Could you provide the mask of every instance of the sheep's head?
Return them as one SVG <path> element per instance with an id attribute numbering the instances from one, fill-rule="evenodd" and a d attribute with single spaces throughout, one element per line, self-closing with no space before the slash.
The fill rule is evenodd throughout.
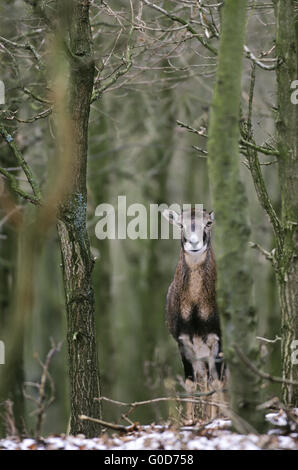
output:
<path id="1" fill-rule="evenodd" d="M 165 209 L 162 214 L 168 221 L 179 228 L 181 232 L 181 242 L 184 252 L 191 255 L 201 255 L 206 251 L 210 243 L 211 237 L 211 228 L 214 221 L 214 215 L 213 211 L 209 213 L 205 210 L 200 211 L 195 209 L 183 211 L 179 214 L 173 210 Z"/>

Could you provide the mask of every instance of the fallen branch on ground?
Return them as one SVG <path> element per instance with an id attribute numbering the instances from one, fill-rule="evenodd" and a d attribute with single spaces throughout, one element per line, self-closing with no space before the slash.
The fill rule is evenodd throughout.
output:
<path id="1" fill-rule="evenodd" d="M 129 432 L 133 431 L 137 429 L 139 425 L 138 423 L 133 423 L 132 425 L 128 426 L 107 422 L 103 420 L 86 416 L 87 415 L 81 415 L 79 418 L 82 420 L 88 420 L 96 423 L 114 430 L 125 432 Z"/>

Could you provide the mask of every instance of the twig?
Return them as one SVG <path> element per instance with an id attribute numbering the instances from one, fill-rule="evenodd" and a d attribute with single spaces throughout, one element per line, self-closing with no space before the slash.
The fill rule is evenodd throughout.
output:
<path id="1" fill-rule="evenodd" d="M 159 6 L 146 0 L 142 0 L 146 5 L 168 17 L 173 21 L 185 25 L 187 30 L 206 48 L 210 51 L 216 56 L 218 55 L 217 49 L 212 46 L 202 38 L 196 30 L 190 26 L 188 22 L 182 18 L 172 14 Z M 256 65 L 264 70 L 272 71 L 272 70 L 276 69 L 278 65 L 278 60 L 272 65 L 266 65 L 254 55 L 246 45 L 244 45 L 244 50 L 246 57 L 252 61 Z M 217 34 L 213 34 L 218 38 L 220 36 Z M 205 29 L 204 22 L 201 23 Z"/>
<path id="2" fill-rule="evenodd" d="M 155 398 L 150 400 L 146 400 L 138 402 L 123 402 L 115 400 L 105 397 L 96 397 L 95 400 L 101 401 L 105 401 L 121 406 L 129 407 L 129 409 L 126 414 L 125 413 L 126 418 L 134 411 L 136 407 L 155 403 L 171 401 L 180 402 L 185 402 L 192 403 L 196 404 L 201 403 L 203 397 L 212 396 L 217 390 L 212 390 L 208 392 L 198 393 L 193 394 L 194 398 L 172 397 L 163 397 Z"/>
<path id="3" fill-rule="evenodd" d="M 251 143 L 255 146 L 255 142 L 253 141 L 252 118 L 252 111 L 256 70 L 255 72 L 255 64 L 252 68 L 249 98 L 249 104 L 247 126 L 247 138 L 244 142 L 247 147 L 247 158 L 259 202 L 268 215 L 274 230 L 278 251 L 281 251 L 283 235 L 281 223 L 274 209 L 266 187 L 257 153 L 258 149 L 253 147 Z M 244 133 L 243 127 L 240 132 Z"/>
<path id="4" fill-rule="evenodd" d="M 146 5 L 153 9 L 154 9 L 159 12 L 171 19 L 172 21 L 177 22 L 185 26 L 187 30 L 188 31 L 206 48 L 216 56 L 217 54 L 217 50 L 202 38 L 200 34 L 191 26 L 190 26 L 188 22 L 182 18 L 172 14 L 164 9 L 153 3 L 151 3 L 147 0 L 142 0 Z"/>
<path id="5" fill-rule="evenodd" d="M 256 407 L 257 410 L 261 410 L 271 408 L 281 408 L 281 405 L 279 399 L 276 397 L 274 397 L 261 404 Z"/>
<path id="6" fill-rule="evenodd" d="M 265 155 L 279 156 L 279 153 L 277 149 L 272 149 L 262 146 L 257 145 L 253 142 L 250 141 L 240 137 L 239 144 L 246 147 L 249 147 Z M 179 126 L 188 130 L 188 131 L 207 138 L 208 136 L 206 132 L 206 130 L 204 127 L 202 130 L 198 130 L 194 128 L 189 125 L 178 120 L 176 122 Z M 274 162 L 269 162 L 266 164 L 271 164 Z"/>
<path id="7" fill-rule="evenodd" d="M 256 65 L 264 70 L 271 71 L 276 69 L 278 65 L 278 63 L 277 58 L 273 65 L 266 65 L 257 58 L 250 50 L 245 44 L 244 46 L 244 50 L 247 58 L 248 58 Z"/>
<path id="8" fill-rule="evenodd" d="M 197 146 L 193 145 L 192 148 L 198 152 L 202 154 L 203 155 L 199 155 L 200 158 L 207 158 L 208 152 L 205 150 Z"/>
<path id="9" fill-rule="evenodd" d="M 32 172 L 25 160 L 21 152 L 17 146 L 13 138 L 7 131 L 4 126 L 0 124 L 0 133 L 9 146 L 17 161 L 22 168 L 31 187 L 36 200 L 40 203 L 42 198 L 40 189 L 38 184 L 34 177 Z M 2 170 L 2 174 L 7 177 L 7 175 Z M 9 179 L 12 183 L 12 178 L 8 178 Z"/>
<path id="10" fill-rule="evenodd" d="M 16 177 L 6 170 L 4 168 L 0 167 L 0 172 L 8 181 L 11 188 L 16 194 L 29 201 L 33 204 L 36 205 L 40 204 L 40 200 L 33 195 L 32 195 L 24 191 L 20 188 L 17 180 Z"/>
<path id="11" fill-rule="evenodd" d="M 32 123 L 40 119 L 44 119 L 48 117 L 52 112 L 52 108 L 49 108 L 42 111 L 36 115 L 32 117 L 25 120 L 25 119 L 18 118 L 15 114 L 14 112 L 11 117 L 6 117 L 6 120 L 11 120 L 9 121 L 15 120 L 20 123 Z"/>
<path id="12" fill-rule="evenodd" d="M 280 156 L 280 154 L 278 150 L 277 149 L 273 149 L 267 148 L 263 146 L 260 146 L 253 142 L 245 139 L 243 138 L 240 139 L 240 144 L 246 147 L 252 148 L 253 149 L 265 155 Z"/>
<path id="13" fill-rule="evenodd" d="M 24 44 L 17 43 L 0 36 L 0 41 L 4 42 L 7 45 L 13 47 L 17 49 L 19 48 L 30 51 L 36 61 L 39 66 L 41 65 L 40 57 L 33 45 L 32 46 L 29 42 Z"/>
<path id="14" fill-rule="evenodd" d="M 15 424 L 15 420 L 13 410 L 13 403 L 9 398 L 2 403 L 4 405 L 5 411 L 5 422 L 7 435 L 12 436 L 16 436 L 19 434 Z"/>
<path id="15" fill-rule="evenodd" d="M 266 338 L 257 336 L 256 338 L 261 341 L 268 343 L 276 343 L 277 341 L 281 341 L 281 337 L 280 337 L 276 335 L 275 339 L 271 340 Z"/>
<path id="16" fill-rule="evenodd" d="M 97 418 L 89 417 L 85 415 L 81 415 L 80 414 L 79 419 L 84 420 L 88 420 L 97 423 L 101 425 L 112 429 L 115 430 L 123 432 L 130 432 L 137 429 L 139 425 L 138 423 L 134 423 L 130 426 L 126 426 L 114 423 L 107 422 L 103 420 Z"/>
<path id="17" fill-rule="evenodd" d="M 52 102 L 41 97 L 37 95 L 33 92 L 27 88 L 25 87 L 22 88 L 22 89 L 24 93 L 30 96 L 37 101 L 41 103 L 48 104 L 52 104 Z"/>
<path id="18" fill-rule="evenodd" d="M 127 406 L 134 407 L 155 403 L 169 401 L 188 402 L 190 401 L 196 403 L 199 401 L 191 398 L 173 397 L 160 397 L 148 400 L 141 401 L 137 402 L 124 402 L 111 399 L 107 397 L 102 396 L 100 397 L 96 397 L 95 400 L 101 401 L 105 401 L 122 406 Z M 216 393 L 216 389 L 211 391 L 202 393 L 197 393 L 193 395 L 197 397 L 199 397 L 197 398 L 209 396 L 215 393 Z"/>
<path id="19" fill-rule="evenodd" d="M 256 249 L 268 260 L 273 263 L 275 260 L 274 253 L 274 249 L 273 252 L 270 252 L 266 250 L 260 245 L 254 242 L 249 242 L 249 246 L 254 249 Z"/>
<path id="20" fill-rule="evenodd" d="M 47 408 L 51 405 L 55 398 L 55 387 L 54 382 L 49 372 L 50 363 L 55 353 L 60 351 L 62 343 L 61 342 L 56 345 L 54 343 L 51 339 L 52 345 L 47 355 L 44 364 L 40 359 L 37 353 L 34 354 L 35 358 L 41 366 L 42 370 L 41 378 L 39 383 L 26 382 L 25 385 L 33 387 L 38 389 L 38 399 L 36 399 L 32 396 L 28 394 L 27 395 L 24 389 L 24 396 L 32 401 L 36 404 L 36 409 L 33 414 L 37 414 L 36 428 L 35 433 L 37 439 L 40 437 L 42 426 Z M 47 380 L 49 381 L 50 387 L 50 395 L 48 398 L 45 389 Z"/>
<path id="21" fill-rule="evenodd" d="M 198 135 L 202 136 L 207 137 L 206 130 L 205 128 L 201 130 L 198 130 L 185 123 L 181 122 L 183 121 L 176 120 L 177 125 L 183 128 L 185 128 L 189 131 Z"/>
<path id="22" fill-rule="evenodd" d="M 283 383 L 298 386 L 298 381 L 295 381 L 279 377 L 277 377 L 270 375 L 270 374 L 256 368 L 243 353 L 236 344 L 234 347 L 236 351 L 240 358 L 247 367 L 254 373 L 260 377 L 271 382 L 278 383 Z"/>
<path id="23" fill-rule="evenodd" d="M 103 92 L 112 86 L 121 76 L 125 75 L 129 71 L 132 66 L 131 42 L 132 36 L 135 29 L 134 22 L 134 17 L 132 3 L 131 4 L 131 21 L 132 25 L 128 34 L 128 38 L 125 57 L 121 60 L 123 61 L 124 68 L 118 68 L 115 72 L 106 83 L 99 88 L 94 91 L 91 98 L 91 103 L 92 103 L 99 99 Z"/>

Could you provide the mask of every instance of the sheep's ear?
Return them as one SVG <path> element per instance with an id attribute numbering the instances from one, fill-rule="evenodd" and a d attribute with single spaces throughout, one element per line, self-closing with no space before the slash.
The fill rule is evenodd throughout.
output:
<path id="1" fill-rule="evenodd" d="M 162 214 L 168 221 L 170 223 L 177 226 L 177 227 L 182 228 L 181 220 L 181 216 L 176 212 L 173 210 L 166 209 L 162 211 Z"/>
<path id="2" fill-rule="evenodd" d="M 214 222 L 215 218 L 214 213 L 214 211 L 210 211 L 212 212 L 209 212 L 209 216 L 211 221 Z"/>

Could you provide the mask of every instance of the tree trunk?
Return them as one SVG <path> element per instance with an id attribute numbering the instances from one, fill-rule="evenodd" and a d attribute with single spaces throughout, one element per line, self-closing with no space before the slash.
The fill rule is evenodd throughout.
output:
<path id="1" fill-rule="evenodd" d="M 79 416 L 83 414 L 94 417 L 100 417 L 100 409 L 98 402 L 93 400 L 100 394 L 98 364 L 95 333 L 94 308 L 94 294 L 91 277 L 94 262 L 90 252 L 90 245 L 86 227 L 86 211 L 87 199 L 86 178 L 87 156 L 88 130 L 90 103 L 94 80 L 94 65 L 90 24 L 89 19 L 89 0 L 74 0 L 70 20 L 70 111 L 74 135 L 72 167 L 70 177 L 72 181 L 71 191 L 60 210 L 58 226 L 63 265 L 64 283 L 66 297 L 67 315 L 67 331 L 69 362 L 69 369 L 71 388 L 71 426 L 70 433 L 75 434 L 82 433 L 89 437 L 96 436 L 100 428 L 94 423 L 80 420 Z"/>
<path id="2" fill-rule="evenodd" d="M 243 48 L 245 38 L 247 1 L 226 0 L 222 13 L 222 25 L 216 82 L 211 111 L 210 120 L 208 150 L 208 165 L 216 222 L 216 246 L 218 271 L 217 296 L 222 328 L 224 356 L 230 372 L 229 385 L 230 401 L 234 426 L 241 432 L 248 432 L 250 427 L 248 423 L 260 432 L 264 422 L 262 414 L 256 411 L 256 405 L 260 403 L 259 392 L 259 381 L 242 362 L 234 347 L 239 348 L 250 361 L 254 362 L 257 356 L 256 333 L 256 315 L 252 305 L 251 291 L 252 285 L 248 253 L 248 245 L 250 232 L 247 222 L 247 202 L 243 185 L 240 180 L 240 160 L 238 147 L 239 137 L 239 125 Z"/>
<path id="3" fill-rule="evenodd" d="M 282 206 L 281 216 L 282 228 L 282 249 L 277 255 L 277 277 L 279 288 L 282 318 L 282 358 L 283 378 L 298 380 L 298 365 L 293 362 L 292 357 L 293 350 L 298 349 L 293 342 L 298 339 L 298 231 L 298 148 L 298 105 L 291 101 L 292 92 L 291 83 L 298 78 L 298 17 L 297 2 L 290 0 L 275 0 L 276 26 L 277 30 L 276 37 L 276 45 L 279 64 L 277 71 L 277 98 L 278 102 L 277 123 L 277 132 L 278 148 L 280 153 L 279 160 L 279 176 Z M 288 384 L 283 384 L 282 394 L 284 402 L 289 405 L 298 406 L 298 389 Z"/>
<path id="4" fill-rule="evenodd" d="M 113 396 L 112 388 L 115 378 L 114 345 L 112 306 L 112 283 L 110 243 L 110 239 L 99 240 L 96 238 L 95 231 L 91 234 L 91 246 L 98 252 L 93 274 L 93 281 L 95 288 L 95 305 L 96 327 L 98 334 L 99 347 L 101 363 L 100 374 L 101 374 L 102 392 L 105 396 Z M 93 214 L 98 204 L 109 202 L 109 189 L 111 186 L 110 173 L 107 169 L 111 161 L 109 152 L 111 139 L 113 138 L 109 131 L 109 121 L 106 115 L 108 113 L 106 96 L 100 99 L 100 112 L 95 108 L 91 120 L 95 120 L 99 123 L 90 129 L 91 133 L 89 136 L 89 148 L 90 162 L 88 172 L 88 184 Z M 106 417 L 109 410 L 115 411 L 115 407 L 109 403 L 103 403 L 102 408 Z M 116 419 L 114 415 L 112 419 Z"/>

